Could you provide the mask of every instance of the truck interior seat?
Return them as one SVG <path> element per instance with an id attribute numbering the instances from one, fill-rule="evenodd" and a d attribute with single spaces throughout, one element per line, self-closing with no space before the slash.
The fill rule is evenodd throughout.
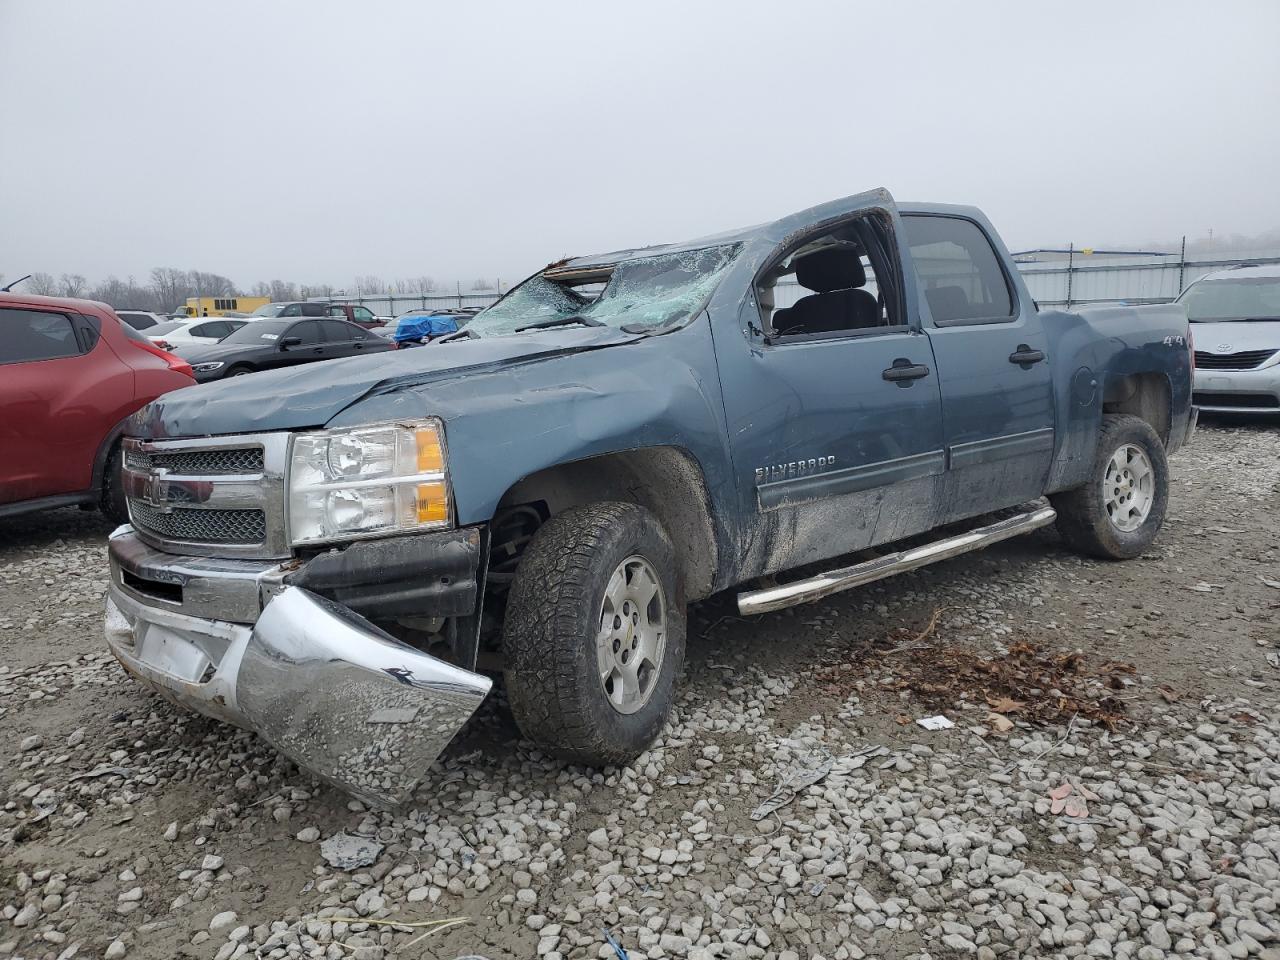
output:
<path id="1" fill-rule="evenodd" d="M 865 289 L 866 275 L 859 253 L 853 247 L 828 247 L 796 258 L 793 263 L 796 278 L 800 285 L 816 292 L 797 301 L 791 308 L 776 311 L 773 320 L 773 328 L 783 334 L 805 334 L 874 327 L 880 325 L 880 309 L 875 296 Z"/>
<path id="2" fill-rule="evenodd" d="M 963 288 L 955 284 L 927 289 L 926 294 L 930 310 L 936 321 L 939 317 L 948 319 L 971 318 L 979 315 L 975 310 Z"/>

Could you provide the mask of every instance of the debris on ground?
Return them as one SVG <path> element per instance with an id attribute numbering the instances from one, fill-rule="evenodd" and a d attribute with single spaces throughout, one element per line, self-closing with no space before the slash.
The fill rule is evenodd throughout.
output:
<path id="1" fill-rule="evenodd" d="M 1113 729 L 1127 719 L 1125 703 L 1109 692 L 1131 685 L 1134 666 L 1112 660 L 1091 668 L 1081 650 L 1051 655 L 1028 642 L 1015 642 L 1004 655 L 987 657 L 959 647 L 932 647 L 907 660 L 895 661 L 891 674 L 876 676 L 884 667 L 874 649 L 861 658 L 820 668 L 816 676 L 823 691 L 845 699 L 872 677 L 881 687 L 916 694 L 926 704 L 959 710 L 968 705 L 1000 713 L 1016 712 L 1023 719 L 1041 725 L 1064 723 L 1074 714 Z"/>
<path id="2" fill-rule="evenodd" d="M 996 733 L 1006 733 L 1013 729 L 1014 724 L 1008 717 L 996 712 L 989 712 L 986 717 L 986 721 Z"/>
<path id="3" fill-rule="evenodd" d="M 833 757 L 825 751 L 813 751 L 802 758 L 784 773 L 773 793 L 754 810 L 750 816 L 753 821 L 761 820 L 790 803 L 799 792 L 823 780 L 830 772 L 834 763 Z"/>
<path id="4" fill-rule="evenodd" d="M 329 837 L 320 844 L 321 855 L 330 865 L 339 870 L 348 871 L 371 865 L 376 861 L 383 848 L 383 844 L 375 839 L 341 833 Z"/>
<path id="5" fill-rule="evenodd" d="M 1096 793 L 1086 787 L 1075 785 L 1068 781 L 1061 784 L 1047 792 L 1050 800 L 1050 813 L 1057 815 L 1062 814 L 1073 819 L 1081 819 L 1088 816 L 1087 801 L 1091 800 L 1096 801 L 1100 799 Z"/>
<path id="6" fill-rule="evenodd" d="M 950 729 L 954 727 L 954 723 L 946 717 L 942 715 L 935 715 L 917 719 L 916 724 L 929 731 L 936 731 Z"/>

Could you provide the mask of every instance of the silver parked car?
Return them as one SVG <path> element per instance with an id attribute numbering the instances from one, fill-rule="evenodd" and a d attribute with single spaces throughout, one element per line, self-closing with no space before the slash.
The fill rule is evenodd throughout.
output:
<path id="1" fill-rule="evenodd" d="M 1280 414 L 1280 265 L 1239 267 L 1211 273 L 1190 285 L 1177 300 L 1186 307 L 1195 343 L 1194 402 L 1204 411 L 1261 414 Z"/>

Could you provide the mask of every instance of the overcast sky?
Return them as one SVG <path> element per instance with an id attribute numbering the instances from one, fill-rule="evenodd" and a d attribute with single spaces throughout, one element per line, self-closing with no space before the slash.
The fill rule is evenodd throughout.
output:
<path id="1" fill-rule="evenodd" d="M 1200 3 L 752 2 L 434 3 L 400 2 L 133 2 L 0 0 L 0 272 L 12 279 L 25 272 L 138 275 L 157 265 L 219 272 L 244 285 L 271 278 L 344 284 L 357 274 L 512 281 L 562 256 L 691 237 L 774 218 L 825 200 L 885 185 L 899 198 L 973 203 L 985 208 L 1013 248 L 1073 242 L 1084 245 L 1200 234 L 1255 233 L 1280 226 L 1280 2 Z"/>

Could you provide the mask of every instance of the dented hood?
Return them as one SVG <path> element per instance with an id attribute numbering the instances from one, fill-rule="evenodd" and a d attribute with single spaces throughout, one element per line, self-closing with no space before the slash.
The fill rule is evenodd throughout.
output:
<path id="1" fill-rule="evenodd" d="M 348 359 L 306 364 L 193 386 L 165 394 L 134 415 L 125 433 L 147 439 L 206 436 L 321 427 L 355 401 L 373 392 L 451 379 L 509 364 L 550 360 L 558 356 L 623 344 L 638 338 L 612 328 L 560 329 L 535 334 L 460 340 Z"/>

